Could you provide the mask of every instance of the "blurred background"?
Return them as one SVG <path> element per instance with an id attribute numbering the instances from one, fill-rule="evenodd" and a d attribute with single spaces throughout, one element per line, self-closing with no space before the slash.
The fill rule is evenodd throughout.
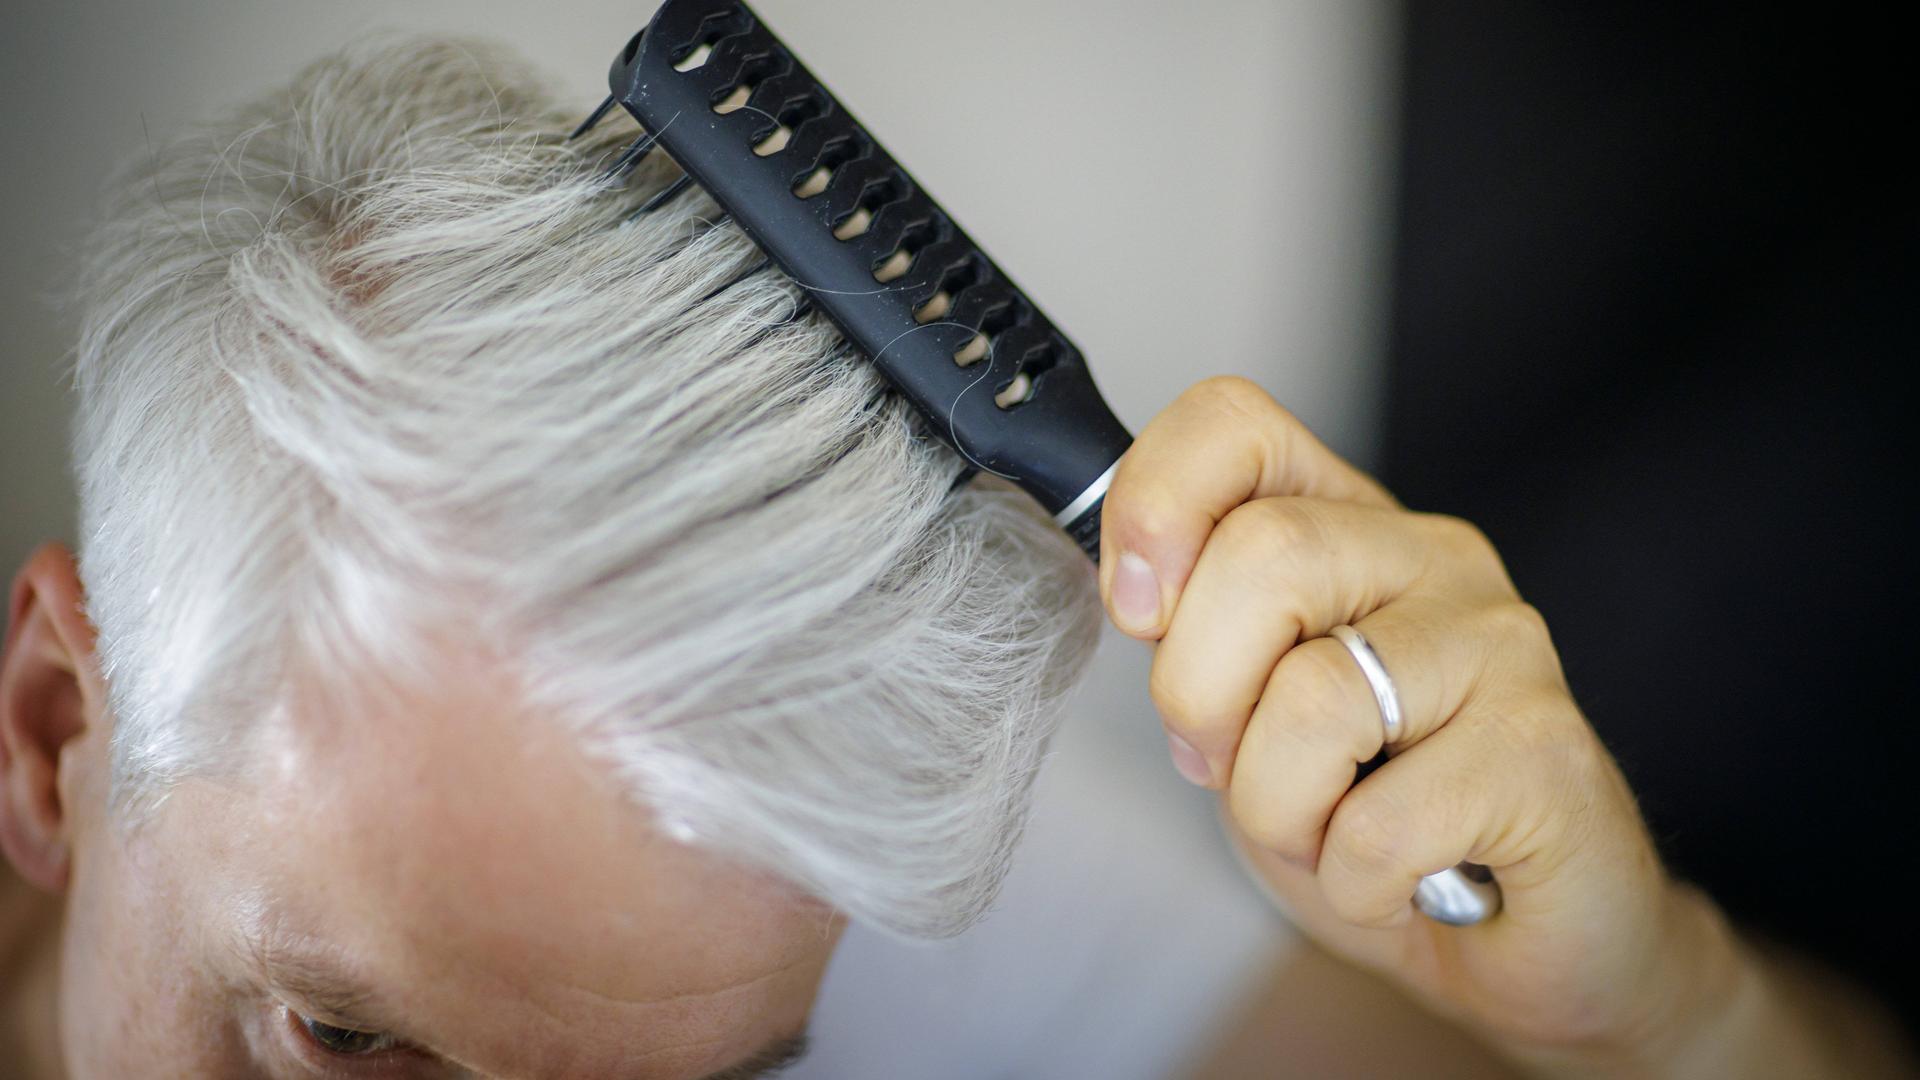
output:
<path id="1" fill-rule="evenodd" d="M 1894 535 L 1910 501 L 1897 377 L 1914 359 L 1914 181 L 1894 157 L 1914 101 L 1885 27 L 1647 4 L 1572 12 L 1540 4 L 1403 5 L 1382 0 L 970 0 L 964 8 L 905 0 L 755 0 L 769 21 L 1080 343 L 1121 417 L 1136 428 L 1193 380 L 1229 371 L 1253 378 L 1413 505 L 1481 523 L 1555 630 L 1576 693 L 1632 778 L 1671 862 L 1759 931 L 1813 952 L 1869 981 L 1913 1017 L 1912 803 L 1895 779 L 1914 749 L 1911 702 L 1895 697 L 1897 628 L 1915 593 Z M 1192 1053 L 1198 1032 L 1295 941 L 1237 875 L 1202 799 L 1174 779 L 1145 692 L 1145 649 L 1116 637 L 1060 739 L 1036 824 L 1000 916 L 956 951 L 915 951 L 855 933 L 831 973 L 804 1076 L 1163 1076 Z M 69 259 L 105 170 L 229 103 L 269 89 L 322 50 L 373 29 L 408 28 L 505 39 L 524 51 L 584 113 L 603 94 L 605 66 L 652 4 L 491 0 L 73 0 L 10 6 L 0 44 L 0 177 L 0 565 L 14 567 L 41 538 L 74 539 L 65 439 Z M 1154 953 L 1156 986 L 1117 993 L 1113 950 Z M 1086 902 L 1120 889 L 1150 898 L 1132 906 Z"/>

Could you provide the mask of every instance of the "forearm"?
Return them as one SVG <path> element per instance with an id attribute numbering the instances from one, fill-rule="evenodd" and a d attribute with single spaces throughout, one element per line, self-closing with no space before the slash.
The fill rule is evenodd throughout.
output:
<path id="1" fill-rule="evenodd" d="M 1529 1073 L 1554 1080 L 1664 1080 L 1671 1078 L 1726 1077 L 1755 1080 L 1833 1076 L 1854 1078 L 1911 1077 L 1920 1070 L 1899 1026 L 1878 1002 L 1834 973 L 1785 950 L 1760 946 L 1736 933 L 1709 899 L 1689 891 L 1679 899 L 1700 931 L 1687 948 L 1694 954 L 1675 966 L 1692 977 L 1677 976 L 1665 985 L 1673 993 L 1655 1005 L 1643 1033 L 1602 1046 L 1552 1049 L 1509 1047 L 1503 1049 Z"/>

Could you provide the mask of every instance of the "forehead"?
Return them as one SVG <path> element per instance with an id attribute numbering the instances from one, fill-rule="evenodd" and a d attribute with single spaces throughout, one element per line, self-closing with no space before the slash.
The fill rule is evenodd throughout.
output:
<path id="1" fill-rule="evenodd" d="M 525 712 L 505 681 L 479 668 L 359 710 L 297 707 L 265 737 L 244 796 L 257 803 L 226 910 L 249 948 L 320 958 L 354 971 L 415 1038 L 490 1073 L 512 1075 L 699 1076 L 802 1024 L 837 929 L 827 910 L 779 882 L 668 839 L 616 788 L 609 771 L 580 752 L 558 722 Z"/>

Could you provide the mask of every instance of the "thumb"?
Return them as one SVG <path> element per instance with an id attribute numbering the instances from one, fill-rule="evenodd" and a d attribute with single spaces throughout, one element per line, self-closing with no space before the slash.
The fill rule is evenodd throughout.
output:
<path id="1" fill-rule="evenodd" d="M 1101 523 L 1101 591 L 1114 624 L 1137 639 L 1157 640 L 1166 630 L 1173 608 L 1212 529 L 1232 509 L 1252 499 L 1292 495 L 1380 506 L 1398 505 L 1376 482 L 1332 452 L 1299 421 L 1256 384 L 1244 378 L 1225 376 L 1207 379 L 1186 390 L 1144 428 L 1119 463 L 1104 501 Z"/>

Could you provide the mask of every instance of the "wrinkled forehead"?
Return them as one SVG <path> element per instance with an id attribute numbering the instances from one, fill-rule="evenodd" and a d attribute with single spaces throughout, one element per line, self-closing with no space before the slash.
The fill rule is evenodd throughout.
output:
<path id="1" fill-rule="evenodd" d="M 611 773 L 579 750 L 561 724 L 526 711 L 506 680 L 478 668 L 423 692 L 361 696 L 377 705 L 346 711 L 297 704 L 262 738 L 241 796 L 258 804 L 228 860 L 234 877 L 221 902 L 241 952 L 296 973 L 337 975 L 370 1000 L 360 1004 L 439 1048 L 488 1064 L 538 1063 L 541 1075 L 572 1054 L 577 1075 L 619 1075 L 641 1055 L 666 1066 L 683 1057 L 689 1071 L 801 1026 L 838 926 L 829 911 L 780 881 L 667 838 L 616 786 Z"/>

